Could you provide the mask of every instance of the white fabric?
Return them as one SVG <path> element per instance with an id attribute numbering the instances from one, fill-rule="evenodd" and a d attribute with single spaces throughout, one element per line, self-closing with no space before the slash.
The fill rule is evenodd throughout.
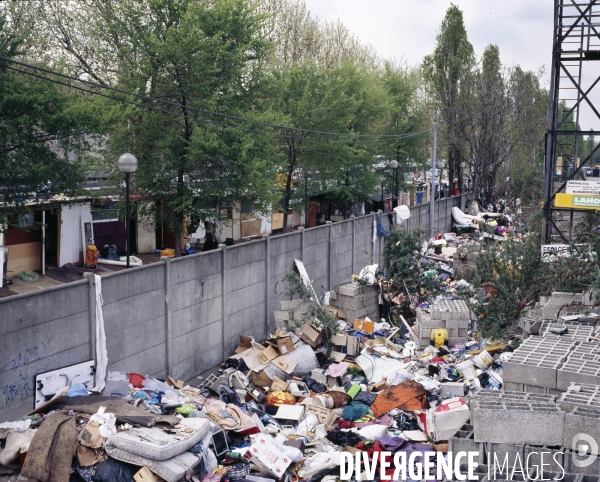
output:
<path id="1" fill-rule="evenodd" d="M 95 386 L 91 391 L 102 392 L 105 386 L 106 374 L 108 362 L 108 355 L 107 351 L 105 330 L 102 305 L 103 305 L 103 301 L 101 285 L 101 279 L 99 275 L 94 275 L 95 290 L 96 298 L 96 375 Z"/>
<path id="2" fill-rule="evenodd" d="M 400 225 L 402 224 L 411 217 L 411 215 L 409 207 L 405 205 L 401 205 L 394 208 L 395 216 L 395 224 Z"/>
<path id="3" fill-rule="evenodd" d="M 272 230 L 271 222 L 271 218 L 259 214 L 257 217 L 261 220 L 261 227 L 260 231 L 262 235 L 266 235 L 271 234 Z"/>
<path id="4" fill-rule="evenodd" d="M 372 240 L 374 246 L 377 240 L 377 225 L 376 216 L 373 216 L 373 235 Z"/>
<path id="5" fill-rule="evenodd" d="M 0 423 L 0 429 L 12 429 L 17 432 L 24 432 L 28 430 L 31 424 L 31 419 L 25 420 L 12 422 L 8 422 Z"/>
<path id="6" fill-rule="evenodd" d="M 355 431 L 362 437 L 368 440 L 375 440 L 379 438 L 383 438 L 389 436 L 388 428 L 387 426 L 378 424 L 367 426 L 361 429 Z"/>
<path id="7" fill-rule="evenodd" d="M 456 223 L 460 225 L 468 225 L 472 223 L 474 218 L 474 216 L 468 215 L 463 212 L 460 208 L 456 207 L 452 207 L 452 215 Z"/>

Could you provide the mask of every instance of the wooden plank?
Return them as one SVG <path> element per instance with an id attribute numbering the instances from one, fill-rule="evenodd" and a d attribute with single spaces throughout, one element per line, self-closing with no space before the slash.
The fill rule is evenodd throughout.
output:
<path id="1" fill-rule="evenodd" d="M 485 350 L 489 353 L 497 351 L 502 350 L 509 347 L 511 345 L 507 344 L 500 344 L 502 345 L 490 346 L 486 347 L 483 349 L 475 350 L 466 352 L 467 354 L 472 355 L 478 354 Z"/>
<path id="2" fill-rule="evenodd" d="M 282 229 L 283 227 L 284 214 L 282 213 L 273 213 L 272 216 L 272 230 Z"/>
<path id="3" fill-rule="evenodd" d="M 36 271 L 41 269 L 41 241 L 36 241 L 38 242 L 27 243 L 10 246 L 8 260 L 8 272 L 12 275 L 17 274 L 23 271 Z"/>
<path id="4" fill-rule="evenodd" d="M 260 235 L 261 225 L 261 220 L 252 220 L 248 221 L 241 221 L 241 238 L 245 237 L 256 236 Z"/>

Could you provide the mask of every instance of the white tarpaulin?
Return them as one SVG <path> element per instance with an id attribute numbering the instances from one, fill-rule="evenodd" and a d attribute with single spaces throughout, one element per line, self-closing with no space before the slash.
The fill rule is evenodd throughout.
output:
<path id="1" fill-rule="evenodd" d="M 92 391 L 101 392 L 105 386 L 106 373 L 108 361 L 108 357 L 106 343 L 106 339 L 102 307 L 103 303 L 101 284 L 101 277 L 95 274 L 94 279 L 96 299 L 96 376 L 95 385 Z"/>
<path id="2" fill-rule="evenodd" d="M 400 225 L 402 224 L 411 217 L 411 215 L 409 207 L 405 205 L 401 205 L 394 208 L 395 216 L 395 224 Z"/>

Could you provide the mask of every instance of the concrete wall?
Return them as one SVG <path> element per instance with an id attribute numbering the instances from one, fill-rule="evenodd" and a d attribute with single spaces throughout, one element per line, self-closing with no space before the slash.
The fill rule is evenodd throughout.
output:
<path id="1" fill-rule="evenodd" d="M 106 336 L 110 369 L 134 372 L 162 377 L 170 374 L 179 379 L 188 379 L 221 363 L 237 346 L 240 333 L 262 339 L 275 328 L 274 311 L 284 296 L 283 273 L 294 269 L 294 259 L 302 259 L 318 295 L 346 281 L 365 266 L 379 261 L 383 243 L 378 239 L 373 243 L 373 214 L 336 223 L 276 236 L 213 251 L 103 275 L 101 281 Z M 16 406 L 24 413 L 33 407 L 32 396 L 36 374 L 92 359 L 95 353 L 95 314 L 95 294 L 94 277 L 88 279 L 0 300 L 0 421 L 7 417 L 7 407 Z M 450 201 L 442 200 L 447 204 L 441 212 L 449 212 Z"/>

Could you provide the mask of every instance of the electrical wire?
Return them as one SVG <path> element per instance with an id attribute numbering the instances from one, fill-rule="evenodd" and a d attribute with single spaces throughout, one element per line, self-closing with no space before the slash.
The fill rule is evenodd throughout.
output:
<path id="1" fill-rule="evenodd" d="M 391 134 L 374 135 L 330 132 L 284 126 L 246 118 L 224 114 L 184 105 L 169 101 L 127 91 L 113 87 L 85 80 L 33 65 L 0 56 L 0 61 L 8 62 L 14 64 L 88 85 L 98 88 L 109 90 L 126 95 L 149 101 L 190 110 L 233 120 L 261 125 L 278 129 L 311 134 L 345 137 L 353 139 L 375 139 L 379 141 L 392 141 L 420 135 L 431 131 L 431 129 L 416 133 L 395 135 Z M 5 67 L 18 72 L 86 92 L 93 95 L 97 95 L 145 108 L 150 108 L 150 106 L 145 106 L 104 94 L 79 87 L 25 71 L 4 65 Z M 282 135 L 224 124 L 175 113 L 162 109 L 151 108 L 155 110 L 219 126 L 279 137 L 303 139 L 304 138 L 286 135 Z M 347 142 L 343 139 L 336 142 Z"/>

